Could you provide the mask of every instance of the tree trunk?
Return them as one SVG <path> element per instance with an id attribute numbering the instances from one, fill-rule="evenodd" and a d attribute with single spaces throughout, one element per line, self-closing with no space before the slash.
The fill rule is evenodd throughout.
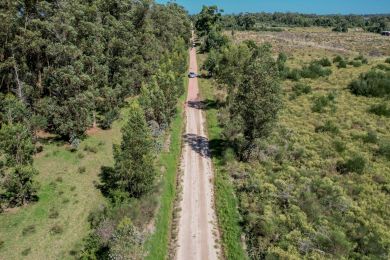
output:
<path id="1" fill-rule="evenodd" d="M 17 94 L 20 100 L 22 101 L 24 100 L 23 96 L 23 92 L 22 87 L 23 89 L 22 82 L 20 80 L 19 76 L 18 69 L 15 57 L 13 55 L 14 60 L 15 60 L 13 68 L 14 68 L 15 74 L 15 78 L 17 85 Z"/>

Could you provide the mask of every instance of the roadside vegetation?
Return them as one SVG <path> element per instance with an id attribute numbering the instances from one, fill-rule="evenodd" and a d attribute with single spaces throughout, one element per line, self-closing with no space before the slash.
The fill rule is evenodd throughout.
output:
<path id="1" fill-rule="evenodd" d="M 239 38 L 237 33 L 220 32 L 233 39 L 204 54 L 201 88 L 208 105 L 205 109 L 208 117 L 211 150 L 216 169 L 216 204 L 223 245 L 228 258 L 236 254 L 235 245 L 241 243 L 236 232 L 242 230 L 247 256 L 252 259 L 287 258 L 314 258 L 319 259 L 342 258 L 359 258 L 388 259 L 390 244 L 388 215 L 390 172 L 389 156 L 390 124 L 388 113 L 389 107 L 387 57 L 380 54 L 374 58 L 371 51 L 356 53 L 355 45 L 363 44 L 358 36 L 350 42 L 351 49 L 339 50 L 316 45 L 300 45 L 301 50 L 289 49 L 287 53 L 278 52 L 278 46 L 264 44 L 268 38 L 261 33 L 242 32 Z M 230 203 L 237 202 L 239 213 L 230 210 L 235 206 L 225 202 L 226 196 L 231 196 Z M 357 33 L 345 32 L 346 37 L 354 37 Z M 390 48 L 388 44 L 383 46 L 383 50 Z M 261 58 L 256 65 L 257 56 Z M 229 186 L 222 186 L 221 181 Z M 323 39 L 328 37 L 322 33 Z"/>
<path id="2" fill-rule="evenodd" d="M 0 8 L 4 25 L 0 30 L 0 223 L 0 258 L 71 258 L 80 257 L 88 259 L 125 258 L 145 258 L 153 248 L 146 248 L 145 243 L 156 230 L 160 239 L 160 253 L 167 255 L 168 249 L 169 229 L 176 184 L 175 174 L 180 146 L 179 138 L 168 135 L 180 133 L 182 118 L 177 109 L 177 102 L 184 93 L 183 77 L 187 67 L 187 49 L 190 38 L 190 20 L 185 10 L 176 4 L 161 5 L 148 1 L 75 1 L 46 1 L 8 1 L 0 4 Z M 163 153 L 164 149 L 175 151 L 171 157 Z"/>

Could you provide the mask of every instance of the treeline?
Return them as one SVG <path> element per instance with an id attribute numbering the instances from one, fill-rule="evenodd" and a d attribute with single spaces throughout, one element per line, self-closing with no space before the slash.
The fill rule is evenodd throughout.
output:
<path id="1" fill-rule="evenodd" d="M 379 33 L 384 30 L 390 30 L 390 15 L 320 15 L 310 14 L 288 13 L 266 13 L 242 13 L 235 15 L 223 15 L 221 21 L 223 27 L 227 29 L 250 30 L 265 30 L 274 27 L 283 27 L 287 26 L 292 27 L 309 27 L 314 26 L 329 27 L 333 27 L 335 31 L 347 31 L 348 28 L 359 27 L 367 31 L 372 32 Z"/>
<path id="2" fill-rule="evenodd" d="M 208 57 L 203 66 L 213 78 L 222 85 L 226 87 L 227 93 L 226 103 L 224 105 L 224 113 L 220 115 L 224 118 L 223 122 L 224 130 L 224 137 L 229 141 L 231 146 L 242 160 L 247 160 L 255 147 L 257 141 L 268 136 L 271 132 L 277 117 L 278 112 L 282 105 L 281 94 L 281 88 L 279 82 L 279 71 L 277 62 L 272 56 L 271 45 L 263 45 L 259 46 L 251 40 L 239 45 L 232 44 L 221 32 L 222 28 L 221 23 L 221 13 L 215 5 L 210 7 L 204 7 L 202 11 L 197 17 L 195 26 L 199 35 L 204 36 L 203 40 L 202 49 L 209 52 Z"/>
<path id="3" fill-rule="evenodd" d="M 39 131 L 49 132 L 70 143 L 72 149 L 76 149 L 88 128 L 95 126 L 109 128 L 111 124 L 119 115 L 119 110 L 124 104 L 127 97 L 142 94 L 142 117 L 157 130 L 164 130 L 168 125 L 175 110 L 176 99 L 184 92 L 181 76 L 186 70 L 186 50 L 190 36 L 190 23 L 186 10 L 174 3 L 162 5 L 149 1 L 128 1 L 124 0 L 98 1 L 73 0 L 69 1 L 27 1 L 1 1 L 0 6 L 2 25 L 0 29 L 0 155 L 1 200 L 4 207 L 15 206 L 25 204 L 34 197 L 36 186 L 32 180 L 37 171 L 32 168 L 32 155 L 38 151 L 34 144 L 37 140 Z"/>

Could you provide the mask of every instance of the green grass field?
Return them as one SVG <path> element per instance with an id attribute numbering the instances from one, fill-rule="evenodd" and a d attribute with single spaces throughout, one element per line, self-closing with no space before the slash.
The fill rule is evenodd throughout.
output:
<path id="1" fill-rule="evenodd" d="M 31 259 L 67 259 L 72 258 L 72 250 L 78 249 L 79 244 L 89 231 L 89 226 L 87 219 L 90 211 L 99 205 L 105 203 L 105 199 L 94 184 L 98 179 L 101 165 L 109 165 L 113 164 L 112 151 L 112 144 L 120 142 L 120 122 L 115 122 L 111 130 L 100 130 L 85 139 L 77 152 L 70 152 L 64 144 L 54 141 L 46 140 L 43 151 L 34 157 L 34 166 L 41 172 L 37 177 L 40 187 L 38 194 L 39 200 L 22 208 L 13 209 L 0 215 L 0 238 L 4 243 L 0 250 L 0 259 L 20 259 L 24 257 Z"/>
<path id="2" fill-rule="evenodd" d="M 38 194 L 39 200 L 22 208 L 12 209 L 0 215 L 0 239 L 3 243 L 0 248 L 0 259 L 74 259 L 74 255 L 81 249 L 82 241 L 90 231 L 88 220 L 89 213 L 100 205 L 105 204 L 106 200 L 96 186 L 99 181 L 100 166 L 109 166 L 113 165 L 112 147 L 113 143 L 120 143 L 121 137 L 120 129 L 125 120 L 119 119 L 113 125 L 112 129 L 95 131 L 82 142 L 77 152 L 70 152 L 66 144 L 55 141 L 45 140 L 43 152 L 36 155 L 34 159 L 34 165 L 41 173 L 36 177 L 40 185 Z M 155 194 L 160 197 L 153 232 L 146 245 L 146 249 L 150 252 L 148 259 L 161 259 L 162 255 L 167 255 L 168 251 L 173 205 L 176 195 L 176 171 L 180 159 L 181 145 L 181 133 L 183 125 L 183 110 L 185 95 L 183 95 L 178 103 L 178 113 L 172 122 L 171 131 L 167 135 L 170 139 L 169 149 L 157 157 L 158 167 L 163 173 L 159 191 Z M 127 111 L 126 106 L 121 113 L 121 118 L 125 119 Z"/>

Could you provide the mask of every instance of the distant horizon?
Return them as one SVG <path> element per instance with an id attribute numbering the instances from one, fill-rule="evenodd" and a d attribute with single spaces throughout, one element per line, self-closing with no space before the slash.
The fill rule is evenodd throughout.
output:
<path id="1" fill-rule="evenodd" d="M 338 0 L 330 0 L 326 1 L 314 0 L 275 0 L 271 1 L 261 0 L 243 0 L 237 6 L 237 2 L 228 0 L 201 0 L 197 1 L 189 0 L 175 0 L 174 2 L 185 7 L 190 14 L 196 14 L 200 12 L 203 5 L 217 5 L 220 9 L 224 10 L 223 14 L 256 13 L 276 13 L 294 13 L 318 15 L 390 15 L 390 0 L 377 0 L 373 1 L 361 0 L 342 1 Z M 163 3 L 172 2 L 168 0 L 156 0 L 157 3 Z"/>

